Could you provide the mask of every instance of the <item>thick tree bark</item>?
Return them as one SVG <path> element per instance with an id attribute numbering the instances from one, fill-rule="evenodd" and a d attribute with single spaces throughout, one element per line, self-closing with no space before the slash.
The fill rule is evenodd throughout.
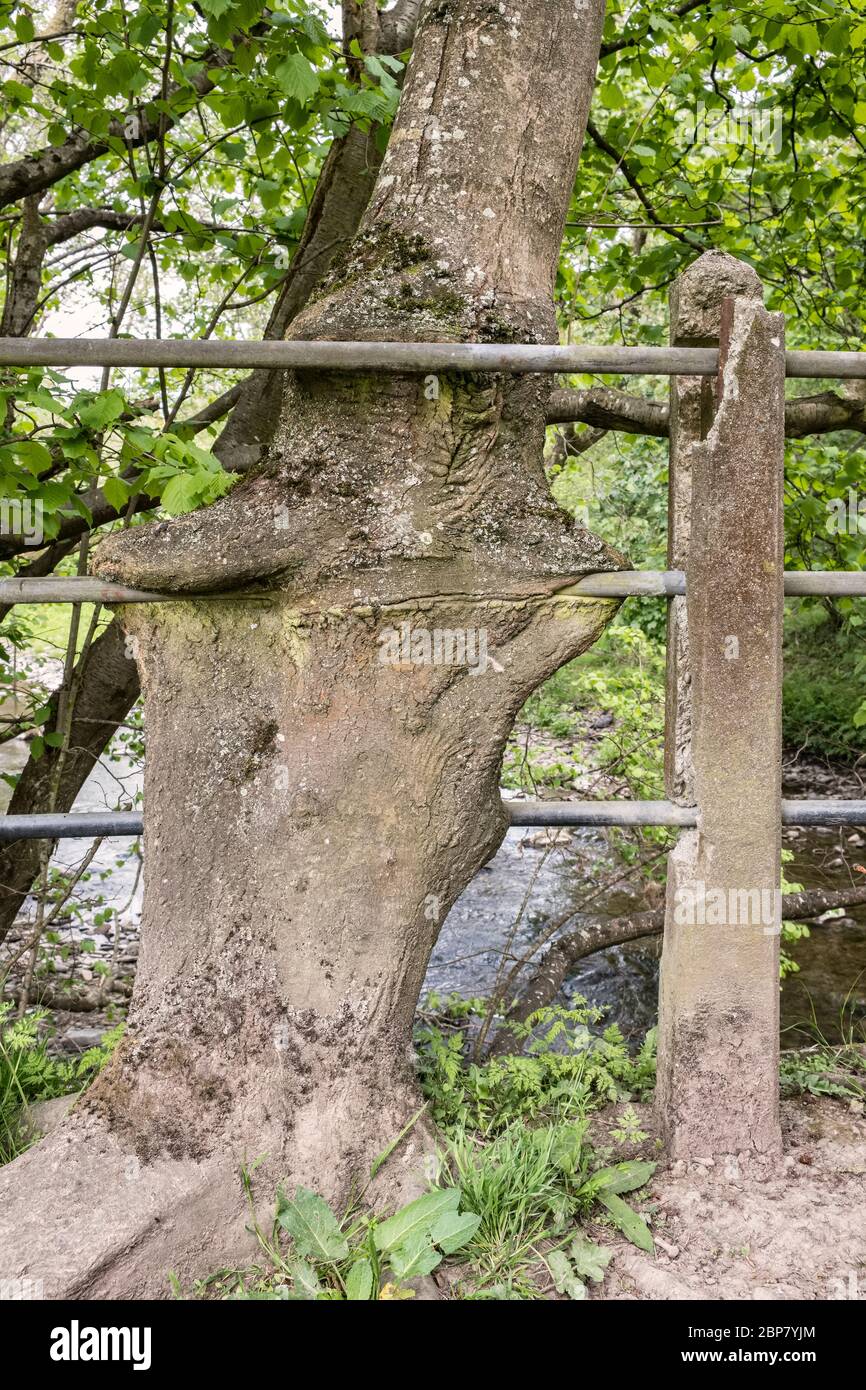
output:
<path id="1" fill-rule="evenodd" d="M 420 1106 L 410 1060 L 412 1016 L 439 925 L 460 891 L 498 846 L 507 828 L 497 789 L 502 751 L 514 718 L 530 690 L 595 639 L 617 606 L 568 593 L 579 575 L 624 563 L 553 505 L 543 471 L 546 378 L 365 376 L 308 372 L 285 377 L 279 427 L 264 465 L 215 506 L 187 518 L 116 534 L 99 548 L 95 569 L 107 577 L 215 597 L 127 612 L 123 618 L 140 651 L 149 741 L 145 788 L 146 879 L 142 945 L 129 1037 L 61 1131 L 0 1175 L 0 1209 L 7 1269 L 45 1278 L 49 1295 L 162 1294 L 168 1268 L 186 1276 L 249 1254 L 237 1179 L 239 1164 L 268 1155 L 257 1176 L 266 1193 L 277 1179 L 305 1183 L 340 1203 Z M 348 256 L 294 326 L 296 337 L 555 341 L 552 284 L 600 47 L 603 1 L 426 0 L 397 121 L 368 212 Z M 391 1190 L 416 1179 L 427 1131 L 418 1125 L 386 1168 Z"/>

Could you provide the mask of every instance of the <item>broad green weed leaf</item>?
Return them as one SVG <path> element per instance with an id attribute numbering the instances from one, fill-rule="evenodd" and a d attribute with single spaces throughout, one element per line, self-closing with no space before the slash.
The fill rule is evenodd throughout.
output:
<path id="1" fill-rule="evenodd" d="M 431 1231 L 431 1240 L 446 1255 L 453 1254 L 469 1242 L 476 1232 L 481 1223 L 481 1217 L 470 1213 L 462 1214 L 456 1211 L 448 1211 L 436 1222 Z"/>
<path id="2" fill-rule="evenodd" d="M 424 1231 L 418 1231 L 388 1257 L 392 1271 L 397 1278 L 405 1281 L 410 1279 L 428 1275 L 442 1262 L 442 1255 L 434 1249 L 429 1237 Z"/>
<path id="3" fill-rule="evenodd" d="M 291 1200 L 283 1192 L 279 1192 L 277 1218 L 280 1225 L 292 1236 L 297 1254 L 315 1261 L 331 1263 L 346 1258 L 349 1253 L 349 1247 L 339 1228 L 336 1218 L 325 1200 L 308 1189 L 299 1187 Z"/>
<path id="4" fill-rule="evenodd" d="M 643 1219 L 618 1196 L 611 1192 L 603 1192 L 598 1194 L 598 1199 L 605 1207 L 614 1223 L 632 1244 L 649 1253 L 654 1253 L 654 1244 L 650 1231 Z"/>
<path id="5" fill-rule="evenodd" d="M 359 1259 L 351 1268 L 345 1282 L 347 1301 L 370 1301 L 373 1288 L 373 1270 L 369 1259 Z"/>
<path id="6" fill-rule="evenodd" d="M 633 1161 L 626 1161 L 611 1167 L 598 1171 L 592 1175 L 589 1181 L 598 1193 L 621 1193 L 633 1191 L 643 1186 L 653 1174 L 657 1165 L 651 1162 Z"/>
<path id="7" fill-rule="evenodd" d="M 377 1249 L 384 1251 L 395 1250 L 417 1234 L 429 1235 L 432 1228 L 444 1213 L 457 1210 L 461 1196 L 459 1188 L 435 1190 L 413 1201 L 378 1226 L 375 1232 L 375 1242 Z"/>

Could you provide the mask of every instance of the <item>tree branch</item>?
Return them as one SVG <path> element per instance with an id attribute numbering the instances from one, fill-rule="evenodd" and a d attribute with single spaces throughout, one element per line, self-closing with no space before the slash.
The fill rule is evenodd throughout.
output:
<path id="1" fill-rule="evenodd" d="M 112 121 L 105 137 L 96 139 L 83 131 L 78 131 L 61 146 L 51 146 L 0 166 L 0 208 L 51 187 L 61 179 L 111 151 L 110 140 L 122 140 L 130 150 L 146 145 L 175 124 L 177 117 L 186 113 L 180 110 L 174 118 L 162 112 L 154 120 L 141 113 L 136 134 L 128 134 L 124 128 L 126 118 Z M 189 96 L 191 104 L 212 92 L 216 84 L 208 74 L 213 68 L 233 67 L 235 62 L 234 51 L 215 47 L 200 55 L 201 70 L 192 77 L 188 86 L 174 83 L 167 94 L 169 103 L 178 97 Z M 235 42 L 235 49 L 266 30 L 267 24 L 260 24 L 250 31 L 250 35 L 237 34 Z"/>
<path id="2" fill-rule="evenodd" d="M 562 936 L 552 944 L 507 1012 L 508 1022 L 525 1022 L 533 1013 L 551 1003 L 578 962 L 590 954 L 637 939 L 662 934 L 664 927 L 664 908 L 620 918 L 609 919 L 595 918 Z M 782 916 L 784 920 L 800 921 L 815 918 L 830 910 L 866 904 L 866 888 L 853 888 L 831 891 L 816 889 L 785 895 L 782 900 Z M 499 1056 L 514 1051 L 514 1037 L 508 1028 L 500 1028 L 489 1049 L 488 1056 Z"/>
<path id="3" fill-rule="evenodd" d="M 583 423 L 602 430 L 617 430 L 628 433 L 664 437 L 668 434 L 669 407 L 666 403 L 634 395 L 609 387 L 597 387 L 584 390 L 559 390 L 552 392 L 548 403 L 547 424 L 564 423 Z"/>
<path id="4" fill-rule="evenodd" d="M 595 428 L 656 437 L 667 437 L 669 430 L 669 408 L 666 402 L 638 396 L 609 387 L 598 387 L 585 390 L 558 390 L 551 393 L 547 414 L 547 424 L 582 423 Z M 785 408 L 785 433 L 787 438 L 798 438 L 844 430 L 852 430 L 866 433 L 866 401 L 829 391 L 812 396 L 788 399 Z"/>
<path id="5" fill-rule="evenodd" d="M 10 282 L 0 322 L 0 335 L 12 337 L 23 337 L 29 333 L 38 310 L 44 257 L 48 243 L 46 229 L 39 214 L 37 197 L 30 197 L 24 200 L 21 223 L 14 262 L 11 268 Z"/>
<path id="6" fill-rule="evenodd" d="M 422 0 L 398 0 L 389 10 L 380 14 L 380 51 L 387 54 L 395 55 L 403 52 L 411 47 L 421 7 Z"/>
<path id="7" fill-rule="evenodd" d="M 139 212 L 122 213 L 108 208 L 81 208 L 69 213 L 63 213 L 46 226 L 46 242 L 50 246 L 63 243 L 94 227 L 110 230 L 126 231 L 131 227 L 142 223 L 146 214 Z M 226 224 L 200 223 L 206 230 L 214 232 L 229 232 L 237 230 Z M 167 234 L 169 230 L 159 218 L 154 218 L 150 230 Z"/>

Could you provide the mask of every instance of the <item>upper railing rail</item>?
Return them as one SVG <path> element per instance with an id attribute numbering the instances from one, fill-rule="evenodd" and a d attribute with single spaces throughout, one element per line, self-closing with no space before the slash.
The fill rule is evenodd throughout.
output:
<path id="1" fill-rule="evenodd" d="M 501 344 L 320 341 L 232 341 L 165 339 L 161 340 L 60 338 L 28 339 L 0 337 L 0 366 L 24 368 L 40 367 L 195 368 L 354 370 L 419 373 L 478 372 L 692 376 L 717 374 L 719 366 L 719 350 L 705 347 L 611 347 Z M 866 352 L 824 351 L 791 351 L 786 354 L 786 375 L 793 378 L 866 379 Z"/>

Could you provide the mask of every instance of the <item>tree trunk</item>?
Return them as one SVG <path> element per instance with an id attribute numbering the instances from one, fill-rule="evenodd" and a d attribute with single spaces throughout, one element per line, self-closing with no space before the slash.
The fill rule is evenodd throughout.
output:
<path id="1" fill-rule="evenodd" d="M 622 559 L 556 509 L 547 489 L 542 462 L 548 378 L 443 377 L 295 372 L 284 379 L 281 422 L 265 463 L 212 508 L 182 519 L 117 533 L 98 549 L 96 572 L 132 584 L 223 596 L 128 610 L 123 618 L 139 649 L 148 735 L 145 799 L 146 882 L 141 953 L 128 1038 L 60 1132 L 0 1174 L 7 1270 L 45 1278 L 48 1295 L 160 1295 L 169 1268 L 186 1277 L 250 1255 L 237 1172 L 267 1154 L 256 1175 L 264 1199 L 279 1179 L 311 1186 L 338 1204 L 363 1185 L 371 1163 L 420 1107 L 411 1064 L 411 1022 L 431 950 L 447 910 L 506 833 L 498 786 L 502 750 L 516 714 L 533 688 L 596 639 L 617 606 L 568 594 L 582 573 L 621 567 Z M 426 1 L 400 108 L 369 210 L 345 262 L 292 328 L 296 338 L 555 341 L 552 286 L 599 50 L 604 0 Z M 387 1198 L 418 1179 L 428 1130 L 417 1125 L 384 1170 Z"/>

